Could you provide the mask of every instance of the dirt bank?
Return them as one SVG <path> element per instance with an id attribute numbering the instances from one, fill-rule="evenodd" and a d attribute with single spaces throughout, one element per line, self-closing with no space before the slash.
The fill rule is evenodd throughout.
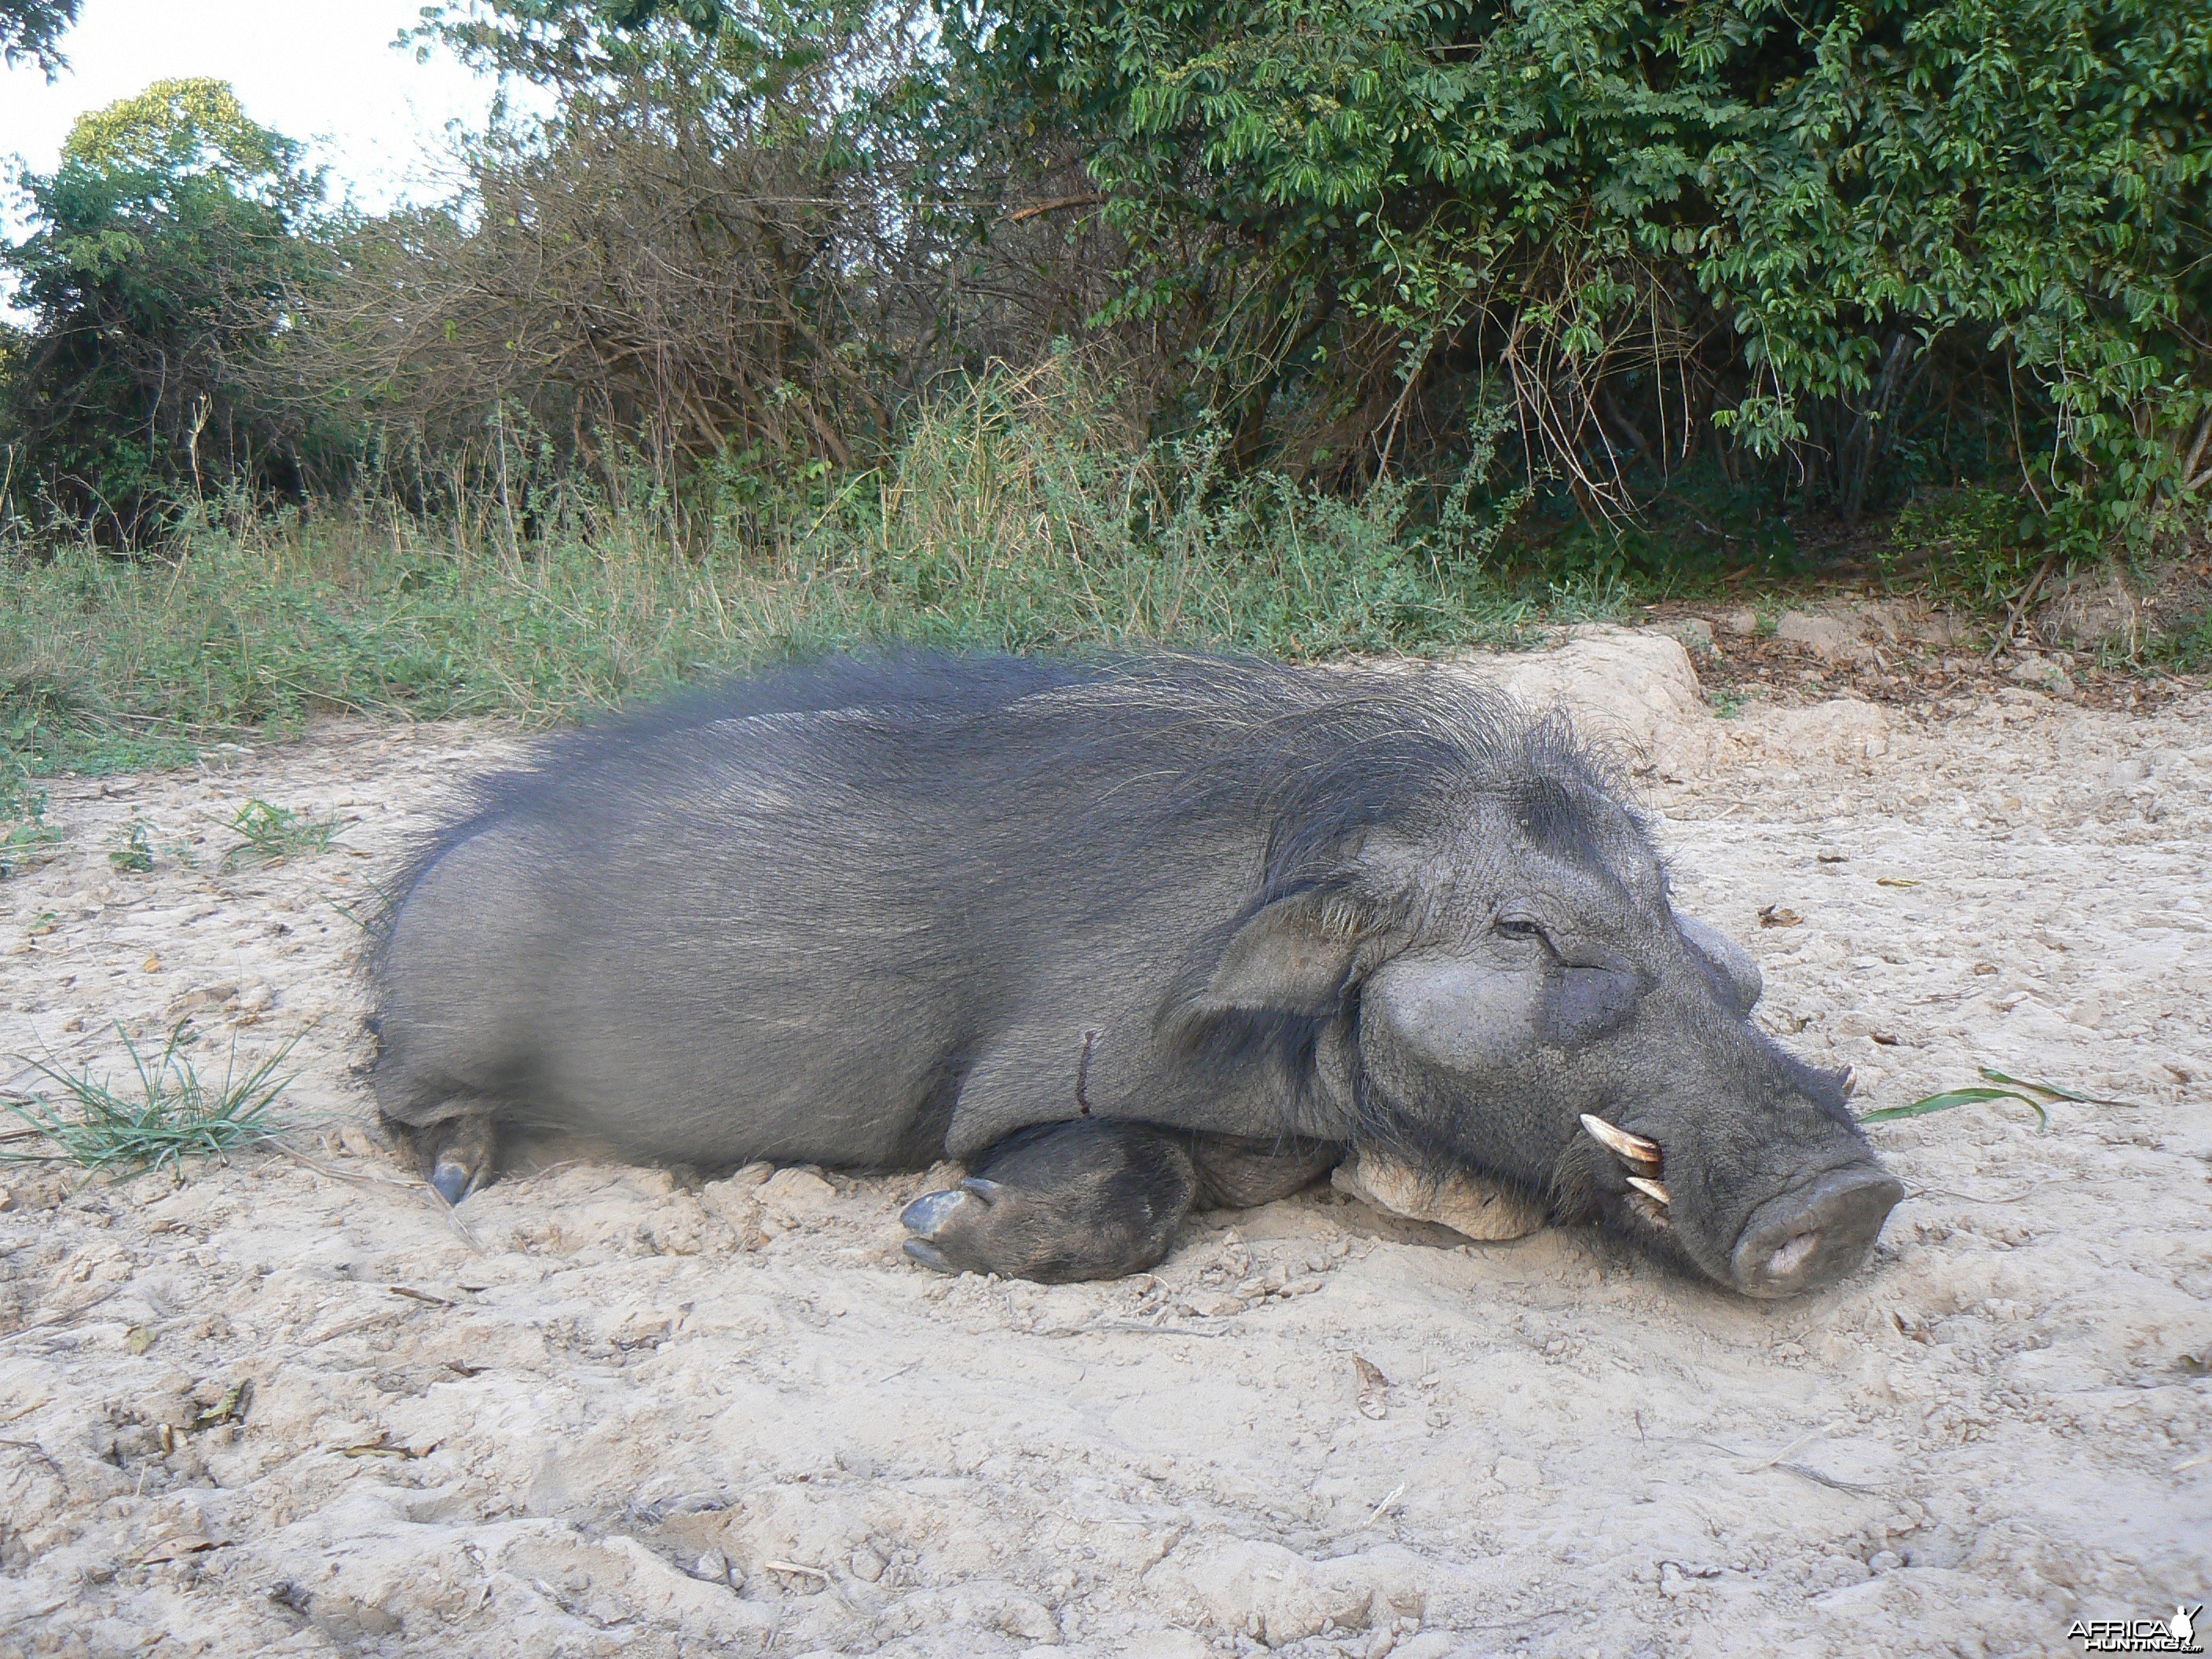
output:
<path id="1" fill-rule="evenodd" d="M 447 1221 L 380 1142 L 356 1067 L 367 1057 L 348 912 L 457 779 L 512 750 L 511 737 L 465 728 L 337 726 L 194 774 L 57 787 L 58 858 L 0 884 L 0 1048 L 118 1070 L 115 1021 L 143 1038 L 190 1013 L 203 1068 L 295 1038 L 294 1157 L 89 1188 L 18 1166 L 0 1174 L 0 1653 L 1194 1655 L 1275 1648 L 1295 1655 L 2054 1653 L 2076 1616 L 2161 1616 L 2212 1594 L 2212 697 L 2130 716 L 2012 690 L 1921 708 L 1753 702 L 1715 719 L 1671 641 L 1592 637 L 1509 670 L 1526 694 L 1565 696 L 1626 746 L 1690 907 L 1748 943 L 1768 975 L 1762 1018 L 1820 1061 L 1855 1065 L 1865 1107 L 1974 1081 L 1982 1065 L 2132 1104 L 1975 1107 L 1875 1132 L 1911 1190 L 1869 1271 L 1815 1300 L 1757 1306 L 1662 1272 L 1583 1231 L 1467 1248 L 1327 1192 L 1200 1222 L 1155 1276 L 1060 1289 L 929 1276 L 901 1261 L 896 1213 L 925 1181 L 756 1171 L 709 1184 L 587 1160 L 502 1182 Z M 252 798 L 348 819 L 342 848 L 272 868 L 222 872 L 228 821 Z M 135 813 L 156 862 L 150 875 L 110 867 Z M 1358 1359 L 1389 1379 L 1370 1416 Z"/>

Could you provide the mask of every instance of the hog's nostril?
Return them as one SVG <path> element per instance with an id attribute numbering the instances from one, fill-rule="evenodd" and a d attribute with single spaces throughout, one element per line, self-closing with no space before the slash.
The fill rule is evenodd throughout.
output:
<path id="1" fill-rule="evenodd" d="M 1889 1212 L 1904 1196 L 1901 1183 L 1875 1165 L 1857 1164 L 1826 1172 L 1812 1182 L 1767 1201 L 1753 1212 L 1732 1255 L 1737 1287 L 1750 1295 L 1770 1297 L 1791 1295 L 1830 1283 L 1858 1267 L 1869 1255 Z"/>
<path id="2" fill-rule="evenodd" d="M 1774 1279 L 1784 1279 L 1794 1275 L 1818 1249 L 1820 1242 L 1820 1234 L 1808 1232 L 1799 1235 L 1774 1252 L 1767 1263 L 1767 1273 Z"/>

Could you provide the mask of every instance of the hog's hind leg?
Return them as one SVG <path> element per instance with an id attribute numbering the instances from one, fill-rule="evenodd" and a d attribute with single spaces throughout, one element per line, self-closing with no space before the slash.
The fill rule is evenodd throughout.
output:
<path id="1" fill-rule="evenodd" d="M 913 1235 L 903 1246 L 913 1260 L 936 1271 L 993 1273 L 1048 1283 L 1117 1277 L 1151 1267 L 1167 1255 L 1198 1194 L 1198 1174 L 1184 1138 L 1141 1123 L 1087 1118 L 1023 1130 L 994 1145 L 975 1164 L 975 1173 L 957 1189 L 926 1194 L 906 1206 L 901 1221 Z"/>
<path id="2" fill-rule="evenodd" d="M 411 1128 L 424 1178 L 449 1204 L 457 1205 L 493 1179 L 497 1164 L 498 1125 L 490 1110 L 471 1110 Z"/>
<path id="3" fill-rule="evenodd" d="M 1200 1182 L 1197 1206 L 1202 1209 L 1256 1207 L 1291 1195 L 1326 1174 L 1344 1158 L 1346 1149 L 1343 1145 L 1290 1137 L 1249 1138 L 1206 1133 L 1192 1137 L 1192 1151 Z"/>
<path id="4" fill-rule="evenodd" d="M 496 1124 L 489 1115 L 474 1114 L 446 1121 L 424 1132 L 426 1177 L 448 1204 L 458 1204 L 490 1179 L 496 1162 Z"/>

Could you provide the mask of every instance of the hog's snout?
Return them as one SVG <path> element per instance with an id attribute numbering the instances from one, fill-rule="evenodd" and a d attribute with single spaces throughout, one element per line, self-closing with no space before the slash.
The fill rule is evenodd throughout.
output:
<path id="1" fill-rule="evenodd" d="M 1785 1297 L 1828 1284 L 1858 1268 L 1868 1258 L 1889 1212 L 1905 1196 L 1901 1182 L 1876 1165 L 1858 1163 L 1827 1171 L 1761 1204 L 1753 1213 L 1734 1248 L 1731 1267 L 1736 1289 L 1759 1297 Z"/>

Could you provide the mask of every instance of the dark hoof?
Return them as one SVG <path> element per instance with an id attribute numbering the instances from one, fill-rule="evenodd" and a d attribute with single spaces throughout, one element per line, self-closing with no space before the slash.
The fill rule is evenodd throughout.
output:
<path id="1" fill-rule="evenodd" d="M 433 1127 L 424 1133 L 427 1181 L 448 1205 L 458 1205 L 490 1180 L 495 1160 L 496 1133 L 489 1118 L 471 1117 L 450 1120 Z"/>
<path id="2" fill-rule="evenodd" d="M 920 1238 L 911 1238 L 904 1242 L 903 1251 L 908 1257 L 921 1266 L 942 1273 L 956 1274 L 961 1272 L 938 1249 Z"/>
<path id="3" fill-rule="evenodd" d="M 973 1176 L 963 1182 L 959 1188 L 927 1193 L 907 1205 L 900 1221 L 915 1237 L 905 1242 L 905 1254 L 920 1264 L 938 1272 L 955 1274 L 966 1271 L 988 1272 L 997 1270 L 984 1259 L 987 1253 L 984 1238 L 993 1203 L 1001 1190 L 999 1183 Z"/>
<path id="4" fill-rule="evenodd" d="M 439 1163 L 428 1175 L 429 1182 L 448 1205 L 458 1205 L 473 1192 L 479 1182 L 478 1175 L 463 1164 L 447 1161 Z"/>

